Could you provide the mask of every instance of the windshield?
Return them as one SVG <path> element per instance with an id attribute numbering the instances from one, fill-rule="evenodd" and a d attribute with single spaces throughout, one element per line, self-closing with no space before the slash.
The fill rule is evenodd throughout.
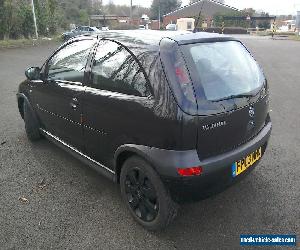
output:
<path id="1" fill-rule="evenodd" d="M 264 83 L 264 76 L 257 63 L 241 43 L 236 41 L 228 41 L 224 42 L 203 43 L 183 45 L 185 54 L 188 58 L 192 65 L 188 65 L 190 70 L 193 66 L 193 82 L 195 91 L 197 97 L 201 97 L 211 101 L 221 100 L 227 97 L 231 97 L 240 96 L 244 94 L 255 94 L 255 92 L 259 90 Z"/>

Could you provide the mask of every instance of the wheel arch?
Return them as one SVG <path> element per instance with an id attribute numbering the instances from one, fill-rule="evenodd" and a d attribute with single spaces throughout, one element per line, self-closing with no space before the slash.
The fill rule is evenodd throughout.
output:
<path id="1" fill-rule="evenodd" d="M 24 118 L 24 105 L 25 101 L 26 103 L 31 111 L 32 111 L 32 113 L 34 117 L 40 125 L 41 123 L 41 122 L 38 116 L 30 102 L 27 96 L 23 93 L 17 93 L 17 97 L 18 105 L 19 112 L 23 120 Z"/>
<path id="2" fill-rule="evenodd" d="M 114 158 L 115 160 L 115 175 L 116 173 L 115 180 L 118 184 L 119 183 L 122 166 L 127 159 L 133 156 L 137 156 L 142 158 L 148 162 L 153 168 L 156 172 L 156 167 L 151 159 L 142 148 L 146 146 L 144 146 L 132 144 L 127 144 L 121 146 L 116 150 Z"/>
<path id="3" fill-rule="evenodd" d="M 24 103 L 26 102 L 30 109 L 33 111 L 33 109 L 29 100 L 27 96 L 23 93 L 17 93 L 17 97 L 18 105 L 19 112 L 23 120 L 24 118 Z"/>
<path id="4" fill-rule="evenodd" d="M 158 175 L 168 177 L 179 177 L 178 174 L 177 168 L 185 168 L 193 166 L 202 166 L 198 156 L 197 150 L 195 149 L 181 151 L 162 149 L 157 148 L 149 146 L 141 145 L 130 144 L 126 144 L 121 146 L 116 150 L 114 160 L 115 158 L 115 165 L 116 181 L 119 181 L 119 176 L 121 171 L 122 165 L 129 156 L 135 155 L 139 156 L 145 160 L 151 165 Z"/>
<path id="5" fill-rule="evenodd" d="M 19 96 L 17 97 L 18 105 L 18 109 L 21 116 L 24 121 L 24 102 L 25 100 L 23 96 Z"/>

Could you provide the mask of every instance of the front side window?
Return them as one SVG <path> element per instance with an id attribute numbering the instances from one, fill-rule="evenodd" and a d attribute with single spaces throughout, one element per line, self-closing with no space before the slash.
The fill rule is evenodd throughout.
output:
<path id="1" fill-rule="evenodd" d="M 255 60 L 240 42 L 232 41 L 223 42 L 201 43 L 182 46 L 186 56 L 191 59 L 193 65 L 188 65 L 189 68 L 193 67 L 197 77 L 193 81 L 194 86 L 197 97 L 200 97 L 211 101 L 215 101 L 234 96 L 246 94 L 254 94 L 261 88 L 265 80 L 262 72 Z"/>
<path id="2" fill-rule="evenodd" d="M 91 49 L 95 42 L 94 40 L 84 40 L 75 42 L 66 46 L 56 53 L 50 60 L 48 64 L 48 80 L 61 80 L 75 82 L 83 82 L 85 68 L 88 58 Z"/>
<path id="3" fill-rule="evenodd" d="M 109 41 L 102 41 L 99 46 L 95 55 L 92 71 L 92 87 L 100 89 L 132 95 L 141 96 L 148 96 L 150 93 L 148 85 L 145 77 L 139 65 L 134 57 L 122 46 L 116 43 Z"/>

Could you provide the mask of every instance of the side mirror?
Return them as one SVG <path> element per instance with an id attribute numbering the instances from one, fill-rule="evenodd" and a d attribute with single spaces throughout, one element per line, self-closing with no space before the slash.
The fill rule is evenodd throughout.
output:
<path id="1" fill-rule="evenodd" d="M 38 67 L 31 67 L 29 68 L 25 71 L 25 73 L 26 77 L 30 80 L 39 80 L 40 78 L 41 69 Z"/>

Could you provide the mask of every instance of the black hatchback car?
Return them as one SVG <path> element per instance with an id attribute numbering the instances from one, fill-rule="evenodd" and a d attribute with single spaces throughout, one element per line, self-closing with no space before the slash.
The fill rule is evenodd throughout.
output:
<path id="1" fill-rule="evenodd" d="M 241 179 L 255 167 L 265 152 L 272 127 L 269 114 L 269 95 L 267 82 L 260 67 L 242 43 L 234 38 L 213 34 L 204 33 L 149 31 L 124 31 L 122 32 L 107 32 L 101 37 L 78 37 L 70 40 L 57 49 L 46 61 L 42 67 L 31 67 L 26 72 L 27 80 L 20 84 L 17 96 L 19 111 L 25 122 L 25 128 L 28 138 L 33 141 L 45 137 L 67 150 L 115 182 L 120 184 L 121 194 L 131 214 L 141 225 L 150 230 L 160 229 L 168 225 L 175 216 L 179 203 L 203 198 L 219 191 Z"/>

